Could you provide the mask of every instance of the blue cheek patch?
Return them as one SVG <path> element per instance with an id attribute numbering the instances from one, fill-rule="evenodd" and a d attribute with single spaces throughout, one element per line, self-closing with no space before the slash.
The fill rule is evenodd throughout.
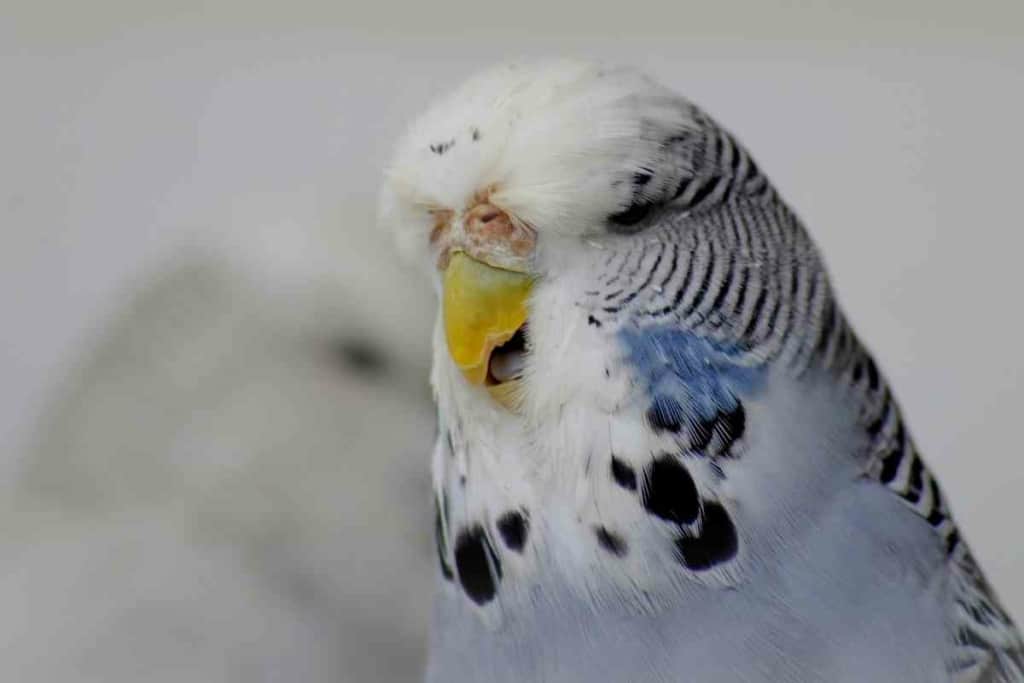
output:
<path id="1" fill-rule="evenodd" d="M 764 366 L 751 367 L 740 363 L 741 350 L 736 346 L 713 341 L 673 327 L 659 326 L 647 328 L 625 328 L 618 333 L 626 351 L 626 360 L 651 398 L 650 414 L 670 425 L 680 425 L 692 419 L 713 420 L 717 414 L 736 410 L 740 399 L 755 394 L 762 383 Z"/>

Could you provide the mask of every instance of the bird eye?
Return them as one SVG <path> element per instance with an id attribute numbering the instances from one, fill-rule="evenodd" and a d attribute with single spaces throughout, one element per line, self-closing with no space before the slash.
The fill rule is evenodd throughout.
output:
<path id="1" fill-rule="evenodd" d="M 652 203 L 644 202 L 632 204 L 623 211 L 609 215 L 608 219 L 612 224 L 625 228 L 629 228 L 635 226 L 646 218 L 653 207 Z M 630 232 L 628 229 L 621 232 Z"/>
<path id="2" fill-rule="evenodd" d="M 631 180 L 633 191 L 633 202 L 623 210 L 608 216 L 608 221 L 614 225 L 623 228 L 631 228 L 645 219 L 649 214 L 654 205 L 650 197 L 644 195 L 644 189 L 654 177 L 654 172 L 651 168 L 644 167 L 633 173 Z M 636 230 L 619 230 L 612 228 L 616 232 L 633 232 Z"/>

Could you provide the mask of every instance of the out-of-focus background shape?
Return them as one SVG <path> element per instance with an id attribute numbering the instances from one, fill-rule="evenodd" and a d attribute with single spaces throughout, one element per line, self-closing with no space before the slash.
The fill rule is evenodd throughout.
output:
<path id="1" fill-rule="evenodd" d="M 922 450 L 947 489 L 962 527 L 1011 612 L 1024 620 L 1024 549 L 1016 527 L 1024 514 L 1019 415 L 1024 407 L 1021 180 L 1024 151 L 1024 6 L 1019 2 L 697 3 L 516 3 L 504 6 L 364 3 L 165 3 L 160 7 L 108 0 L 64 7 L 23 1 L 0 12 L 0 488 L 0 681 L 412 681 L 422 665 L 432 571 L 427 482 L 433 415 L 426 380 L 433 299 L 425 282 L 396 261 L 388 237 L 373 230 L 374 197 L 385 159 L 403 124 L 433 97 L 483 65 L 522 56 L 584 56 L 639 65 L 701 104 L 740 136 L 808 224 L 823 249 L 848 312 L 894 382 Z"/>

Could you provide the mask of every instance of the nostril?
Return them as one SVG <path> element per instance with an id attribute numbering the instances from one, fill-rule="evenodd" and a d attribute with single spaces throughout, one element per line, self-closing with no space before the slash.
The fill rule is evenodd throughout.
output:
<path id="1" fill-rule="evenodd" d="M 498 207 L 489 203 L 481 203 L 472 208 L 467 215 L 466 224 L 467 231 L 490 238 L 506 238 L 514 232 L 513 226 L 507 214 Z"/>
<path id="2" fill-rule="evenodd" d="M 488 207 L 478 215 L 478 219 L 485 224 L 490 222 L 502 216 L 502 214 L 499 210 L 493 207 Z"/>

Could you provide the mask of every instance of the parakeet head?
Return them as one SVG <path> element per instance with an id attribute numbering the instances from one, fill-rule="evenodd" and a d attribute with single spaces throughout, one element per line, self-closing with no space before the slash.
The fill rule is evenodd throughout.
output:
<path id="1" fill-rule="evenodd" d="M 435 342 L 435 386 L 447 368 L 457 368 L 465 382 L 460 391 L 486 391 L 498 403 L 514 411 L 531 397 L 541 399 L 530 377 L 543 376 L 551 401 L 586 385 L 605 351 L 572 336 L 611 324 L 612 329 L 630 317 L 626 308 L 656 300 L 685 258 L 657 248 L 683 234 L 673 222 L 719 201 L 727 194 L 771 192 L 751 161 L 709 117 L 684 99 L 634 70 L 566 62 L 500 67 L 476 76 L 421 115 L 402 139 L 387 172 L 380 203 L 382 223 L 396 233 L 402 252 L 428 268 L 441 295 L 440 319 Z M 595 363 L 582 363 L 585 348 L 595 350 Z"/>

